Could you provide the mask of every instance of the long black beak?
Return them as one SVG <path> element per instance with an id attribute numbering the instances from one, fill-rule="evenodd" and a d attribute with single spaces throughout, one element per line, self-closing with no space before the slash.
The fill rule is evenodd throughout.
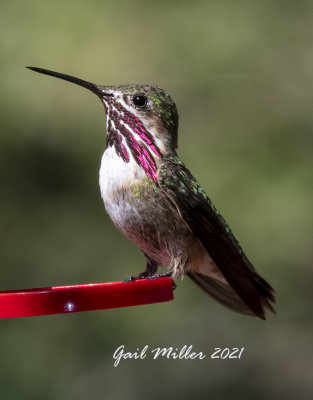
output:
<path id="1" fill-rule="evenodd" d="M 45 69 L 34 67 L 29 67 L 29 66 L 25 68 L 27 68 L 36 72 L 52 76 L 61 79 L 68 81 L 83 87 L 91 91 L 97 95 L 97 96 L 101 97 L 105 95 L 103 86 L 97 85 L 92 83 L 73 76 Z"/>

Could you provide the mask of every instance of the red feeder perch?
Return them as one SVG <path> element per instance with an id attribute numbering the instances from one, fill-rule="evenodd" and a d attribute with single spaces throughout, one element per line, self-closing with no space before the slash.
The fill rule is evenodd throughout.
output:
<path id="1" fill-rule="evenodd" d="M 0 291 L 0 318 L 7 318 L 33 316 L 78 312 L 131 306 L 149 304 L 173 300 L 173 282 L 172 278 L 165 277 L 148 280 L 144 279 L 126 283 L 120 282 L 112 282 L 76 285 L 48 287 L 35 289 Z"/>

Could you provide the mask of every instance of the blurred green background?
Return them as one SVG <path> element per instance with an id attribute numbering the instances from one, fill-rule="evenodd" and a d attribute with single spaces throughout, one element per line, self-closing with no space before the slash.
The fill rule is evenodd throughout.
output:
<path id="1" fill-rule="evenodd" d="M 311 1 L 113 1 L 34 1 L 1 0 L 0 29 L 1 70 L 0 197 L 0 229 L 1 290 L 66 284 L 119 280 L 143 270 L 144 260 L 140 252 L 116 230 L 105 213 L 98 187 L 98 171 L 105 144 L 105 116 L 103 107 L 96 97 L 82 88 L 24 69 L 27 64 L 67 73 L 101 84 L 144 83 L 155 84 L 167 90 L 176 101 L 180 115 L 179 153 L 225 217 L 259 272 L 275 287 L 277 298 L 277 316 L 270 316 L 266 322 L 236 314 L 220 306 L 186 279 L 178 283 L 174 302 L 124 309 L 0 321 L 0 399 L 83 399 L 87 398 L 130 399 L 159 398 L 188 399 L 275 399 L 311 399 L 313 370 L 312 253 L 312 100 L 313 42 Z M 241 360 L 133 360 L 122 361 L 117 368 L 113 367 L 113 351 L 122 344 L 130 351 L 144 347 L 193 345 L 195 350 L 209 353 L 216 347 L 246 347 Z"/>

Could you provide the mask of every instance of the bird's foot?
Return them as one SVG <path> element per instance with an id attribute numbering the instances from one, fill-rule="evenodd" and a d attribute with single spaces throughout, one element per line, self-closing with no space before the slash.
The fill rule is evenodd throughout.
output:
<path id="1" fill-rule="evenodd" d="M 164 273 L 160 273 L 152 274 L 145 278 L 148 280 L 151 279 L 156 279 L 164 277 L 170 277 L 172 276 L 172 272 L 168 272 Z M 174 280 L 172 280 L 172 287 L 173 291 L 175 290 L 177 286 Z"/>
<path id="2" fill-rule="evenodd" d="M 144 279 L 148 279 L 149 274 L 146 272 L 144 272 L 142 273 L 130 276 L 126 279 L 123 282 L 123 283 L 132 282 L 136 280 Z"/>
<path id="3" fill-rule="evenodd" d="M 123 281 L 123 283 L 132 282 L 136 280 L 143 279 L 151 280 L 152 279 L 156 279 L 164 277 L 170 277 L 172 276 L 172 272 L 160 273 L 156 273 L 150 274 L 145 271 L 145 272 L 135 275 L 129 277 Z M 173 290 L 175 290 L 177 286 L 173 279 Z"/>
<path id="4" fill-rule="evenodd" d="M 163 277 L 170 277 L 172 276 L 172 272 L 167 272 L 163 273 L 158 273 L 150 274 L 145 278 L 148 279 L 155 279 Z"/>

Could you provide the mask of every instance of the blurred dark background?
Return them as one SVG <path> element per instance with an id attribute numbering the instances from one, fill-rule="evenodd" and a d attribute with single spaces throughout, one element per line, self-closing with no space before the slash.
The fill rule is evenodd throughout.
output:
<path id="1" fill-rule="evenodd" d="M 0 189 L 0 229 L 1 290 L 68 284 L 121 280 L 144 269 L 144 259 L 140 252 L 116 230 L 105 213 L 98 187 L 98 171 L 105 144 L 105 116 L 103 107 L 97 98 L 82 88 L 26 70 L 23 66 L 32 65 L 67 73 L 101 84 L 146 83 L 155 84 L 167 90 L 176 101 L 180 115 L 179 153 L 225 217 L 259 272 L 275 287 L 277 298 L 277 314 L 264 321 L 235 314 L 216 303 L 186 279 L 178 283 L 174 302 L 148 306 L 66 315 L 0 321 L 0 395 L 2 399 L 81 399 L 90 398 L 127 399 L 150 398 L 243 399 L 311 399 L 313 366 L 312 257 L 312 82 L 313 61 L 312 2 L 308 1 L 128 1 L 34 1 L 1 0 L 0 21 L 1 78 Z M 241 360 L 126 360 L 114 369 L 112 354 L 122 343 L 131 351 L 144 347 L 193 345 L 196 351 L 210 352 L 216 347 L 246 347 Z"/>

